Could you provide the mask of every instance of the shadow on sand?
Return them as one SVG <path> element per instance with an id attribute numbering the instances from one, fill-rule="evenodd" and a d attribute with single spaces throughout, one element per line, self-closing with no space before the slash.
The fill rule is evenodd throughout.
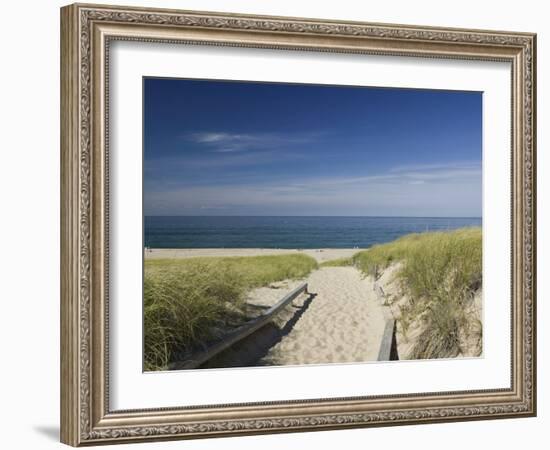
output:
<path id="1" fill-rule="evenodd" d="M 290 305 L 281 325 L 278 325 L 274 322 L 270 322 L 232 347 L 222 352 L 201 366 L 201 368 L 216 368 L 245 367 L 275 365 L 277 363 L 264 360 L 271 348 L 281 341 L 284 337 L 290 333 L 296 324 L 309 307 L 311 303 L 317 294 L 312 293 L 308 293 L 308 296 L 301 305 Z M 280 322 L 281 318 L 276 321 Z"/>

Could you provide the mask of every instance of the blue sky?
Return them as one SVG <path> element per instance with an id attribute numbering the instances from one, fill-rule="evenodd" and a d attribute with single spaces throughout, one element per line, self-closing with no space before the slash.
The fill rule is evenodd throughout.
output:
<path id="1" fill-rule="evenodd" d="M 482 93 L 471 92 L 220 81 L 144 78 L 144 215 L 322 215 L 365 216 L 481 216 Z"/>

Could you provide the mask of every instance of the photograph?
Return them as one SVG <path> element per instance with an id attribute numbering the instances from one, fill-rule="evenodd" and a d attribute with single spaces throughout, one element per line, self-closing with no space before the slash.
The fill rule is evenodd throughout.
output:
<path id="1" fill-rule="evenodd" d="M 483 274 L 482 254 L 483 92 L 473 91 L 151 77 L 143 76 L 143 371 L 153 371 L 278 366 L 291 366 L 483 357 Z"/>

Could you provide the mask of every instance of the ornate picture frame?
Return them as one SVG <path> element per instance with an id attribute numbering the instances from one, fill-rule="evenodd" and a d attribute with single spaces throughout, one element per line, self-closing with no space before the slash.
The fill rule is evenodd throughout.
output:
<path id="1" fill-rule="evenodd" d="M 61 441 L 73 446 L 145 441 L 378 426 L 535 416 L 536 412 L 536 189 L 536 35 L 528 33 L 407 26 L 280 17 L 265 17 L 234 14 L 75 4 L 61 8 Z M 109 405 L 109 238 L 109 152 L 108 69 L 110 44 L 117 40 L 308 51 L 506 62 L 511 64 L 512 134 L 511 213 L 511 384 L 509 388 L 357 397 L 232 404 L 221 405 L 113 411 Z"/>

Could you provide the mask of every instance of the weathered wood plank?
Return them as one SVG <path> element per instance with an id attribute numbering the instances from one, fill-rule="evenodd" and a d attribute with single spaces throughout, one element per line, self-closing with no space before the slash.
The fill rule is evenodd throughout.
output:
<path id="1" fill-rule="evenodd" d="M 396 323 L 395 319 L 391 319 L 386 322 L 378 357 L 378 361 L 384 361 L 397 360 L 398 358 L 397 350 L 396 333 Z"/>
<path id="2" fill-rule="evenodd" d="M 230 333 L 220 342 L 212 346 L 205 351 L 192 355 L 192 359 L 173 363 L 170 367 L 172 369 L 192 369 L 197 368 L 204 363 L 223 351 L 245 338 L 271 321 L 276 314 L 277 314 L 303 292 L 307 293 L 307 283 L 303 283 L 289 293 L 269 309 L 266 313 L 238 328 L 234 331 Z"/>

